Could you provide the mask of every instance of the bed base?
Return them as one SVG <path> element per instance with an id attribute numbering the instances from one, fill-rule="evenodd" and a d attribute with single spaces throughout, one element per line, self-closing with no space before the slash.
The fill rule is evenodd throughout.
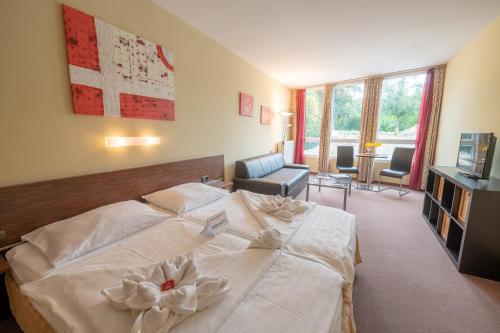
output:
<path id="1" fill-rule="evenodd" d="M 27 297 L 21 293 L 20 288 L 10 272 L 5 275 L 5 282 L 8 294 L 11 311 L 18 325 L 24 333 L 55 333 L 55 332 L 46 320 L 34 307 Z"/>

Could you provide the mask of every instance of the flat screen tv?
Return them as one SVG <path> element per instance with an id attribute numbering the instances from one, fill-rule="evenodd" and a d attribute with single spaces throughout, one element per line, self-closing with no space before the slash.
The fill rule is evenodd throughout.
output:
<path id="1" fill-rule="evenodd" d="M 463 174 L 466 176 L 476 178 L 489 178 L 494 151 L 495 149 L 496 139 L 493 133 L 462 133 L 461 136 L 457 161 L 457 167 L 465 171 Z"/>

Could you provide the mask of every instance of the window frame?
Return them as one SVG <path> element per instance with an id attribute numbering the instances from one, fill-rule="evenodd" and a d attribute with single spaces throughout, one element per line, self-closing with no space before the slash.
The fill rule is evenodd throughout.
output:
<path id="1" fill-rule="evenodd" d="M 383 138 L 379 138 L 380 126 L 380 122 L 382 103 L 382 98 L 380 98 L 379 105 L 379 112 L 377 122 L 377 126 L 376 141 L 382 144 L 391 144 L 400 145 L 416 145 L 416 134 L 414 139 L 399 139 Z M 400 73 L 391 75 L 387 75 L 383 77 L 383 81 L 387 80 L 407 77 L 412 76 L 424 75 L 427 74 L 427 70 L 418 70 L 414 71 L 405 73 Z M 418 129 L 418 117 L 417 119 L 417 131 Z M 388 160 L 390 160 L 390 156 L 388 156 Z M 425 85 L 425 79 L 424 81 L 424 87 Z M 382 89 L 381 94 L 382 96 Z M 423 90 L 422 93 L 423 95 Z"/>
<path id="2" fill-rule="evenodd" d="M 359 144 L 360 140 L 361 130 L 360 128 L 359 134 L 357 138 L 333 138 L 334 122 L 332 121 L 331 125 L 330 140 L 330 148 L 333 143 L 344 143 Z M 363 103 L 364 94 L 364 90 L 365 80 L 361 80 L 355 81 L 346 82 L 334 85 L 333 88 L 349 86 L 358 85 L 363 85 L 363 95 L 361 99 Z M 334 113 L 334 98 L 335 94 L 332 92 L 332 99 L 331 118 L 333 121 Z M 336 158 L 336 151 L 332 152 L 331 148 L 329 153 L 330 158 Z M 362 116 L 362 110 L 361 108 L 361 118 Z M 360 126 L 361 128 L 361 123 Z"/>
<path id="3" fill-rule="evenodd" d="M 304 144 L 304 145 L 309 142 L 310 143 L 318 143 L 318 146 L 320 141 L 320 136 L 316 137 L 306 137 L 305 135 Z M 307 99 L 307 90 L 311 90 L 316 91 L 321 90 L 325 91 L 325 85 L 319 85 L 317 86 L 307 87 L 306 90 L 306 99 Z M 306 119 L 307 115 L 307 100 L 306 100 L 305 113 L 306 113 L 305 120 L 304 132 L 306 132 L 307 128 L 307 123 Z M 319 157 L 319 154 L 310 154 L 306 153 L 306 151 L 304 148 L 304 156 L 309 157 Z M 319 151 L 319 149 L 318 148 L 318 153 Z"/>
<path id="4" fill-rule="evenodd" d="M 377 125 L 377 135 L 376 141 L 383 144 L 406 145 L 416 145 L 416 137 L 413 139 L 382 139 L 378 137 L 379 136 L 380 120 L 381 113 L 379 111 Z M 346 138 L 333 138 L 334 122 L 331 123 L 330 141 L 330 145 L 333 143 L 338 143 L 359 144 L 361 131 L 356 139 Z M 411 72 L 400 73 L 389 75 L 384 75 L 383 80 L 400 78 L 410 76 L 414 76 L 426 74 L 428 70 L 419 70 Z M 364 88 L 365 80 L 356 80 L 354 81 L 345 82 L 337 84 L 334 84 L 333 89 L 338 87 L 362 84 Z M 321 137 L 305 137 L 305 142 L 315 143 L 319 144 Z M 318 90 L 325 89 L 325 84 L 306 88 L 310 90 Z M 334 116 L 334 92 L 332 94 L 331 120 Z M 304 150 L 304 156 L 317 158 L 320 154 L 308 154 Z M 330 149 L 330 158 L 336 158 L 336 153 Z M 382 98 L 380 98 L 379 110 L 381 111 L 382 102 Z M 417 121 L 417 130 L 418 128 L 418 119 Z M 363 99 L 364 97 L 364 90 L 363 91 Z M 384 161 L 384 158 L 379 160 Z M 305 111 L 307 113 L 307 107 Z"/>

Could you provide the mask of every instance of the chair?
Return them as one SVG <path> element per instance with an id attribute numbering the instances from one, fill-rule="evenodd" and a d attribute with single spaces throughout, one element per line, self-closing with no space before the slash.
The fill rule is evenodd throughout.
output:
<path id="1" fill-rule="evenodd" d="M 388 187 L 381 189 L 381 180 L 382 176 L 400 179 L 399 191 L 399 195 L 402 196 L 407 194 L 411 191 L 402 189 L 402 181 L 404 176 L 410 173 L 414 151 L 415 151 L 415 148 L 408 148 L 396 147 L 391 159 L 390 168 L 381 170 L 379 176 L 378 187 L 379 185 L 379 192 L 388 189 L 396 189 L 398 188 Z"/>
<path id="2" fill-rule="evenodd" d="M 337 146 L 337 152 L 336 167 L 339 173 L 354 174 L 359 175 L 359 169 L 354 166 L 354 146 Z M 358 188 L 357 182 L 355 187 Z"/>

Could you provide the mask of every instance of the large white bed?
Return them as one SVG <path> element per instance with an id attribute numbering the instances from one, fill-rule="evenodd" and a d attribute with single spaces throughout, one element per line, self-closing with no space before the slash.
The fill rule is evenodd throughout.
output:
<path id="1" fill-rule="evenodd" d="M 202 275 L 226 276 L 232 289 L 222 301 L 192 315 L 173 328 L 171 332 L 354 332 L 351 297 L 357 253 L 355 216 L 337 209 L 312 204 L 305 215 L 291 223 L 269 216 L 269 220 L 285 237 L 280 249 L 248 249 L 250 242 L 258 236 L 263 227 L 242 201 L 240 192 L 236 192 L 180 215 L 154 207 L 165 216 L 162 221 L 103 247 L 98 248 L 56 267 L 32 244 L 26 242 L 7 253 L 9 264 L 22 293 L 50 325 L 54 332 L 128 332 L 133 322 L 130 313 L 114 309 L 101 294 L 101 290 L 120 283 L 124 276 L 133 272 L 147 272 L 158 262 L 171 259 L 178 255 L 192 256 Z M 226 212 L 230 226 L 229 230 L 215 237 L 200 233 L 208 217 L 222 210 Z"/>

